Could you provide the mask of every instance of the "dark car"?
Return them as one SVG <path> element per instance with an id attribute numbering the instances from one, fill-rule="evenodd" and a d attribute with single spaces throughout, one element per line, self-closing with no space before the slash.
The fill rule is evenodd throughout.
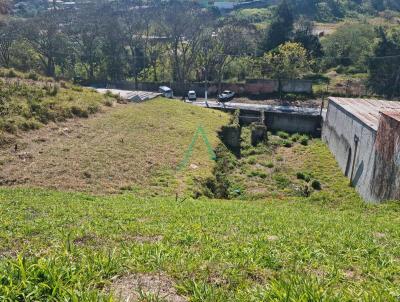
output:
<path id="1" fill-rule="evenodd" d="M 230 101 L 234 98 L 235 94 L 234 92 L 227 90 L 224 91 L 220 94 L 218 96 L 218 101 L 222 103 L 225 103 Z"/>

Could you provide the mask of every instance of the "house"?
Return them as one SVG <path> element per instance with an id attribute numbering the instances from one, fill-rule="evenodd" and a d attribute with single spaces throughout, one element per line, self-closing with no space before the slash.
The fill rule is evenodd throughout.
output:
<path id="1" fill-rule="evenodd" d="M 337 161 L 344 174 L 348 177 L 350 182 L 365 200 L 369 201 L 400 200 L 400 102 L 376 100 L 330 97 L 328 107 L 323 123 L 322 138 L 327 144 Z"/>

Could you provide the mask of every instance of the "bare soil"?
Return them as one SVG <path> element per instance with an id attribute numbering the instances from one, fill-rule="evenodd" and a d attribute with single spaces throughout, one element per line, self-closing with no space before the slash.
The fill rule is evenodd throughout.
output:
<path id="1" fill-rule="evenodd" d="M 119 301 L 129 302 L 136 301 L 156 301 L 179 302 L 184 302 L 188 300 L 176 292 L 174 281 L 169 277 L 163 273 L 155 274 L 148 274 L 138 273 L 125 276 L 118 279 L 112 284 L 110 290 Z"/>

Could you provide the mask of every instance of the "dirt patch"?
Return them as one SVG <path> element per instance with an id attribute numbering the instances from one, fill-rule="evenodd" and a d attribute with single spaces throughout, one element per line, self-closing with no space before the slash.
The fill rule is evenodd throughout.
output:
<path id="1" fill-rule="evenodd" d="M 374 234 L 373 232 L 373 237 L 377 239 L 382 239 L 386 237 L 386 234 L 384 233 L 379 232 L 375 232 Z"/>
<path id="2" fill-rule="evenodd" d="M 273 235 L 269 235 L 268 237 L 267 235 L 267 240 L 270 241 L 276 241 L 280 238 L 277 236 Z"/>
<path id="3" fill-rule="evenodd" d="M 343 272 L 343 274 L 346 279 L 353 280 L 360 280 L 361 278 L 361 277 L 360 273 L 356 270 L 352 268 L 348 269 Z"/>
<path id="4" fill-rule="evenodd" d="M 148 274 L 138 273 L 121 277 L 114 281 L 109 290 L 119 301 L 129 302 L 136 301 L 158 301 L 160 300 L 170 302 L 184 302 L 188 300 L 176 292 L 174 280 L 163 273 L 157 274 Z"/>
<path id="5" fill-rule="evenodd" d="M 163 236 L 159 235 L 156 236 L 137 236 L 129 237 L 129 240 L 134 241 L 140 243 L 157 243 L 163 240 Z"/>

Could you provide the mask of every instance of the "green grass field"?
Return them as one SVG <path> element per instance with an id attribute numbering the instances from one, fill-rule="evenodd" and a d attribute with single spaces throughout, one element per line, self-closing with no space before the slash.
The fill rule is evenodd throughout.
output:
<path id="1" fill-rule="evenodd" d="M 37 131 L 19 132 L 15 139 L 19 150 L 7 145 L 0 150 L 0 255 L 0 301 L 297 301 L 400 301 L 400 202 L 370 205 L 363 202 L 342 174 L 329 150 L 321 140 L 280 132 L 269 135 L 268 144 L 252 147 L 249 143 L 249 130 L 244 127 L 242 138 L 242 157 L 238 159 L 222 154 L 216 165 L 210 158 L 205 144 L 199 139 L 194 146 L 193 155 L 182 170 L 177 170 L 199 125 L 203 126 L 211 145 L 215 148 L 220 144 L 216 132 L 231 119 L 227 114 L 165 99 L 160 99 L 138 104 L 117 104 L 111 107 L 99 107 L 99 112 L 85 119 L 75 117 L 64 121 L 41 126 Z M 230 200 L 208 198 L 201 194 L 194 198 L 200 180 L 217 175 L 224 159 L 229 167 L 223 176 L 227 180 Z M 312 181 L 317 181 L 321 188 L 311 189 Z"/>
<path id="2" fill-rule="evenodd" d="M 178 203 L 172 198 L 138 198 L 129 194 L 112 197 L 94 197 L 89 195 L 25 189 L 1 189 L 0 204 L 2 227 L 0 233 L 0 298 L 4 301 L 117 301 L 111 296 L 114 283 L 121 277 L 142 274 L 156 276 L 163 274 L 174 280 L 173 286 L 179 296 L 196 301 L 399 301 L 399 259 L 400 251 L 399 204 L 367 205 L 358 201 L 346 200 L 335 204 L 323 198 L 296 200 L 231 201 L 213 200 L 188 200 Z M 142 301 L 162 301 L 156 289 L 144 296 Z"/>

